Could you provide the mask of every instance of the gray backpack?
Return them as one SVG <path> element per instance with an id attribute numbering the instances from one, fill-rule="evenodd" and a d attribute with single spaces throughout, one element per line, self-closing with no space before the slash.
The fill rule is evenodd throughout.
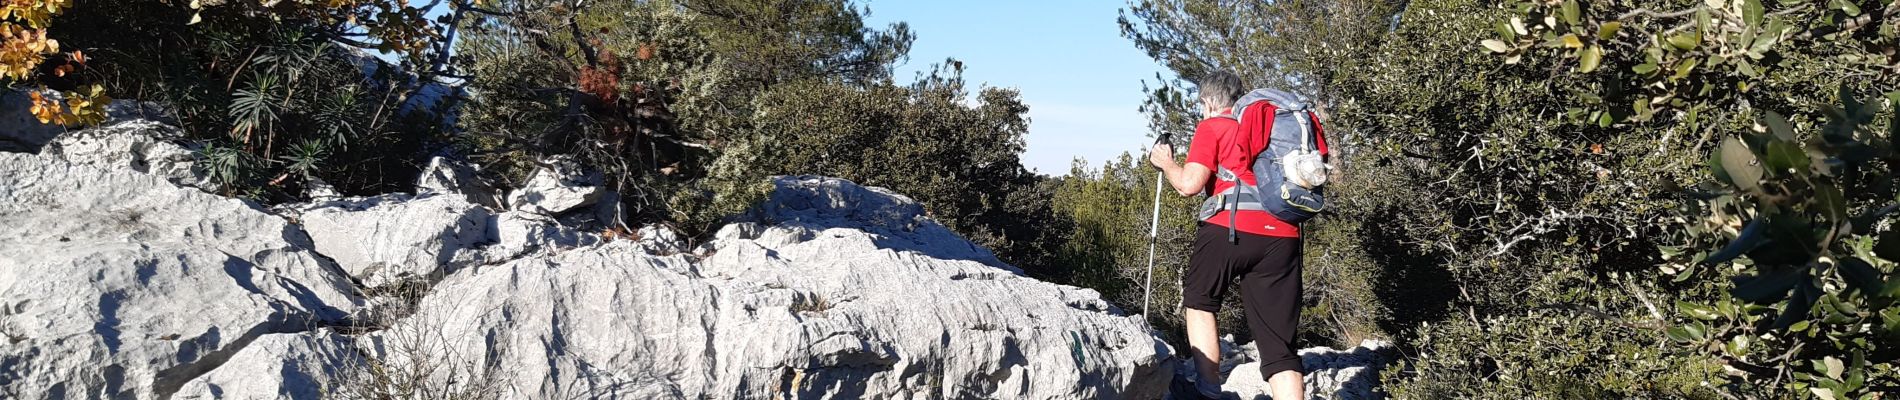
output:
<path id="1" fill-rule="evenodd" d="M 1269 130 L 1266 149 L 1245 149 L 1257 152 L 1251 166 L 1256 182 L 1252 186 L 1239 181 L 1237 175 L 1224 167 L 1217 167 L 1216 178 L 1236 184 L 1232 188 L 1210 197 L 1202 206 L 1199 215 L 1200 219 L 1208 219 L 1224 209 L 1231 211 L 1251 210 L 1266 211 L 1283 222 L 1296 225 L 1311 219 L 1324 209 L 1323 186 L 1326 182 L 1326 167 L 1316 147 L 1315 117 L 1309 109 L 1311 104 L 1302 96 L 1275 89 L 1258 89 L 1244 96 L 1235 104 L 1234 119 L 1241 121 L 1241 135 L 1263 128 L 1249 125 L 1244 113 L 1256 103 L 1264 101 L 1272 105 L 1273 116 L 1259 121 Z M 1234 213 L 1229 213 L 1230 241 L 1237 240 L 1232 229 Z"/>

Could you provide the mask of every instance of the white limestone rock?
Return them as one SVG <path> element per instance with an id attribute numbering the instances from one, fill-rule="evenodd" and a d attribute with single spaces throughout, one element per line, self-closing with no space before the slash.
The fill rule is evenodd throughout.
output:
<path id="1" fill-rule="evenodd" d="M 922 205 L 907 197 L 879 187 L 863 187 L 842 179 L 812 176 L 776 177 L 776 189 L 760 207 L 765 222 L 786 231 L 819 230 L 833 226 L 842 226 L 865 231 L 875 238 L 878 246 L 895 250 L 933 254 L 940 258 L 974 261 L 1021 275 L 1021 270 L 1003 263 L 990 251 L 974 244 L 925 216 Z"/>
<path id="2" fill-rule="evenodd" d="M 337 188 L 320 178 L 313 176 L 309 176 L 305 184 L 305 196 L 315 202 L 325 202 L 341 200 L 344 197 Z"/>
<path id="3" fill-rule="evenodd" d="M 312 400 L 359 397 L 363 390 L 375 388 L 366 380 L 355 380 L 368 377 L 370 364 L 355 348 L 353 338 L 325 329 L 313 332 L 264 335 L 237 352 L 219 367 L 184 384 L 172 399 L 259 399 Z"/>
<path id="4" fill-rule="evenodd" d="M 365 361 L 397 373 L 374 377 L 436 391 L 513 399 L 573 398 L 749 399 L 754 398 L 874 398 L 1151 399 L 1163 396 L 1178 360 L 1146 323 L 1107 304 L 1097 292 L 1028 279 L 928 218 L 909 199 L 835 179 L 785 178 L 758 214 L 762 220 L 731 225 L 698 251 L 688 252 L 673 231 L 649 226 L 622 241 L 563 227 L 544 214 L 517 211 L 492 214 L 456 195 L 384 196 L 302 206 L 294 213 L 318 240 L 248 204 L 170 185 L 155 176 L 77 166 L 33 156 L 0 154 L 0 223 L 47 228 L 0 232 L 0 334 L 18 345 L 0 348 L 0 398 L 333 398 L 339 388 L 362 388 Z M 393 265 L 439 267 L 440 283 L 417 285 L 427 292 L 413 307 L 378 297 L 378 310 L 368 311 L 332 258 L 362 278 L 422 276 L 430 272 L 390 273 Z M 482 268 L 453 268 L 463 262 L 483 262 Z M 350 326 L 348 336 L 326 326 Z"/>
<path id="5" fill-rule="evenodd" d="M 533 213 L 513 211 L 496 214 L 491 221 L 492 230 L 496 244 L 490 247 L 485 259 L 494 262 L 511 260 L 545 250 L 555 251 L 595 245 L 603 242 L 598 234 L 584 232 L 562 225 L 553 218 Z"/>
<path id="6" fill-rule="evenodd" d="M 1039 399 L 1152 398 L 1161 397 L 1176 363 L 1169 348 L 1137 317 L 1123 315 L 1093 291 L 1036 281 L 970 258 L 984 255 L 967 242 L 919 244 L 943 228 L 916 214 L 914 202 L 838 180 L 784 179 L 766 209 L 774 225 L 742 224 L 725 230 L 703 256 L 665 253 L 635 241 L 617 241 L 526 258 L 453 275 L 422 300 L 416 315 L 366 338 L 378 355 L 396 365 L 455 365 L 431 376 L 432 384 L 496 390 L 504 398 L 618 397 L 623 398 L 902 398 L 969 397 Z M 380 343 L 409 342 L 418 337 L 443 341 L 430 346 L 457 350 L 440 354 L 403 353 Z M 883 221 L 869 229 L 864 221 Z"/>
<path id="7" fill-rule="evenodd" d="M 411 280 L 434 281 L 458 268 L 483 261 L 483 247 L 494 242 L 490 228 L 492 216 L 488 210 L 459 196 L 445 195 L 414 196 L 397 194 L 319 203 L 304 208 L 298 213 L 301 224 L 313 240 L 317 251 L 332 258 L 347 272 L 368 287 L 380 287 Z"/>
<path id="8" fill-rule="evenodd" d="M 495 190 L 480 180 L 477 166 L 443 157 L 438 156 L 431 158 L 429 163 L 423 170 L 417 181 L 415 190 L 418 195 L 429 195 L 433 194 L 463 196 L 468 202 L 498 209 L 502 207 L 495 194 Z"/>
<path id="9" fill-rule="evenodd" d="M 0 398 L 163 398 L 266 334 L 305 331 L 314 326 L 340 323 L 364 302 L 336 267 L 310 251 L 308 238 L 280 218 L 262 212 L 252 204 L 173 185 L 158 176 L 72 164 L 33 155 L 0 153 L 0 227 L 0 254 L 0 334 L 8 345 L 0 347 Z"/>
<path id="10" fill-rule="evenodd" d="M 121 169 L 157 175 L 176 184 L 216 190 L 210 178 L 195 166 L 198 158 L 196 149 L 183 146 L 183 133 L 174 127 L 150 120 L 131 120 L 60 134 L 42 149 L 41 156 L 70 163 L 112 169 Z"/>
<path id="11" fill-rule="evenodd" d="M 523 187 L 516 189 L 509 195 L 508 202 L 512 210 L 551 216 L 556 216 L 599 202 L 607 192 L 603 186 L 604 178 L 599 172 L 589 170 L 566 158 L 555 158 L 543 163 L 549 167 L 537 169 Z"/>

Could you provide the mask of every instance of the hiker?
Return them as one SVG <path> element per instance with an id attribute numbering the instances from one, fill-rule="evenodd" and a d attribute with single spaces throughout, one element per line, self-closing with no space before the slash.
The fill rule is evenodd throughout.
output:
<path id="1" fill-rule="evenodd" d="M 1229 72 L 1215 72 L 1198 80 L 1201 111 L 1207 118 L 1196 126 L 1185 165 L 1177 165 L 1171 145 L 1158 143 L 1151 151 L 1150 162 L 1162 170 L 1169 184 L 1183 196 L 1210 194 L 1207 206 L 1203 206 L 1187 270 L 1182 283 L 1184 321 L 1197 370 L 1196 389 L 1203 397 L 1222 397 L 1216 315 L 1230 286 L 1240 291 L 1250 332 L 1256 340 L 1263 375 L 1274 399 L 1304 399 L 1302 361 L 1294 346 L 1301 304 L 1303 247 L 1298 223 L 1318 212 L 1318 203 L 1306 208 L 1301 201 L 1318 199 L 1316 186 L 1324 183 L 1324 139 L 1319 137 L 1317 118 L 1305 110 L 1304 101 L 1288 93 L 1264 89 L 1248 95 L 1249 100 L 1268 94 L 1268 100 L 1241 102 L 1241 113 L 1234 109 L 1245 87 L 1241 79 Z M 1280 176 L 1256 177 L 1255 157 L 1274 157 L 1273 174 L 1279 174 L 1280 159 L 1293 160 L 1285 145 L 1306 147 L 1302 167 L 1311 168 L 1313 163 L 1321 163 L 1315 182 L 1291 180 Z M 1294 188 L 1290 193 L 1310 198 L 1259 196 L 1258 177 Z M 1302 137 L 1301 124 L 1311 120 L 1310 137 Z M 1281 200 L 1278 204 L 1264 206 L 1262 199 Z M 1268 150 L 1269 139 L 1282 146 Z M 1311 151 L 1313 142 L 1318 142 L 1318 151 Z"/>

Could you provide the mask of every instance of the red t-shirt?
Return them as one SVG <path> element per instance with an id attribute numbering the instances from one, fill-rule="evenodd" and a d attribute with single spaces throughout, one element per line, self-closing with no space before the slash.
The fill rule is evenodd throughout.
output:
<path id="1" fill-rule="evenodd" d="M 1247 154 L 1236 141 L 1245 136 L 1240 134 L 1240 122 L 1226 117 L 1213 117 L 1205 120 L 1198 124 L 1190 145 L 1187 164 L 1200 164 L 1212 171 L 1217 171 L 1216 166 L 1224 166 L 1235 173 L 1241 182 L 1252 185 L 1257 183 L 1251 169 L 1254 154 Z M 1298 226 L 1281 221 L 1265 211 L 1243 210 L 1234 215 L 1235 230 L 1252 234 L 1274 237 L 1300 237 Z M 1205 193 L 1210 195 L 1223 192 L 1234 186 L 1234 183 L 1220 180 L 1217 172 L 1210 176 Z M 1223 227 L 1229 227 L 1229 211 L 1221 211 L 1205 221 Z M 1319 125 L 1315 122 L 1315 136 L 1320 138 L 1316 147 L 1324 154 L 1326 149 Z M 1271 110 L 1259 115 L 1272 115 Z M 1261 147 L 1265 144 L 1264 139 L 1260 139 Z M 1262 103 L 1255 107 L 1263 107 Z"/>

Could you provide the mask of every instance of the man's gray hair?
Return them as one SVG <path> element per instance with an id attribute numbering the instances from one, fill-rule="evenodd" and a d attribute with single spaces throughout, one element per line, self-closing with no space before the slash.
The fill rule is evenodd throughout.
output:
<path id="1" fill-rule="evenodd" d="M 1235 74 L 1225 71 L 1216 71 L 1208 74 L 1200 79 L 1197 84 L 1201 100 L 1217 108 L 1224 108 L 1233 106 L 1235 101 L 1244 94 L 1245 88 L 1244 82 Z"/>

